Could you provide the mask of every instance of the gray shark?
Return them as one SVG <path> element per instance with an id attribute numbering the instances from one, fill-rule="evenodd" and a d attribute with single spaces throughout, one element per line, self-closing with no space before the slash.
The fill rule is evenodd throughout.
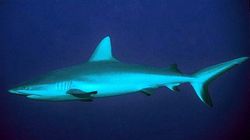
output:
<path id="1" fill-rule="evenodd" d="M 190 83 L 201 100 L 209 106 L 213 105 L 208 92 L 208 84 L 222 74 L 236 65 L 241 63 L 248 59 L 248 57 L 243 57 L 209 67 L 201 70 L 191 75 L 182 74 L 175 63 L 166 68 L 157 68 L 132 64 L 126 64 L 119 61 L 113 57 L 111 47 L 110 37 L 105 37 L 99 44 L 87 63 L 77 65 L 53 71 L 43 75 L 35 79 L 26 82 L 15 88 L 8 90 L 11 93 L 23 95 L 30 99 L 52 101 L 78 100 L 85 101 L 91 101 L 97 98 L 120 95 L 130 93 L 132 93 L 140 91 L 146 95 L 150 95 L 154 93 L 154 89 L 164 86 L 174 91 L 179 91 L 178 86 L 183 83 Z"/>

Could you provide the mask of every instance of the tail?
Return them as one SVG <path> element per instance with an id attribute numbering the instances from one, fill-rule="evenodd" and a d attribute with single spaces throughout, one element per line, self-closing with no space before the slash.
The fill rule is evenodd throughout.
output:
<path id="1" fill-rule="evenodd" d="M 196 93 L 201 100 L 209 106 L 211 107 L 213 106 L 212 101 L 208 92 L 208 86 L 210 82 L 211 82 L 221 75 L 235 66 L 247 60 L 249 58 L 247 57 L 242 57 L 237 59 L 236 59 L 219 64 L 203 69 L 194 74 L 193 75 L 195 79 L 191 82 L 191 84 L 193 87 Z"/>

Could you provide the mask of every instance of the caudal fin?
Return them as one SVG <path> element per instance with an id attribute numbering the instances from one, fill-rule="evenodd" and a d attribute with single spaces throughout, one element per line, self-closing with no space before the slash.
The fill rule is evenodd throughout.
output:
<path id="1" fill-rule="evenodd" d="M 199 98 L 205 103 L 211 107 L 213 106 L 212 101 L 208 92 L 208 86 L 210 82 L 214 80 L 221 75 L 235 66 L 247 60 L 249 58 L 247 57 L 242 57 L 237 59 L 236 59 L 219 64 L 203 69 L 199 71 L 193 75 L 195 79 L 191 82 L 191 84 Z"/>

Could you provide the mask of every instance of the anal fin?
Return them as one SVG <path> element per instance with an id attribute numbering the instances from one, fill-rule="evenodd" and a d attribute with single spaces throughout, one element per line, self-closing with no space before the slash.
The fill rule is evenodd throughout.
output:
<path id="1" fill-rule="evenodd" d="M 181 90 L 177 87 L 181 84 L 179 83 L 173 83 L 175 84 L 170 84 L 166 85 L 169 89 L 176 92 L 180 91 Z"/>
<path id="2" fill-rule="evenodd" d="M 153 88 L 147 88 L 140 91 L 144 92 L 142 93 L 148 96 L 152 96 L 150 95 L 154 94 L 154 90 L 156 89 Z"/>

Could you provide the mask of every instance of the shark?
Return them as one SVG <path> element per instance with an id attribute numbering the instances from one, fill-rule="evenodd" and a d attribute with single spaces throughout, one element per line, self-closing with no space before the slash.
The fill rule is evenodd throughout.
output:
<path id="1" fill-rule="evenodd" d="M 247 60 L 249 57 L 242 57 L 202 69 L 193 74 L 183 74 L 178 68 L 176 63 L 164 68 L 159 68 L 148 66 L 133 64 L 122 63 L 112 55 L 111 40 L 109 36 L 108 36 L 101 40 L 97 47 L 87 62 L 81 64 L 68 67 L 52 71 L 31 80 L 29 80 L 15 87 L 8 90 L 11 93 L 25 96 L 30 99 L 48 101 L 61 101 L 76 100 L 89 102 L 99 98 L 121 95 L 132 93 L 140 92 L 148 96 L 154 94 L 155 89 L 161 87 L 166 87 L 175 92 L 179 91 L 178 86 L 184 83 L 190 83 L 200 100 L 212 108 L 213 104 L 208 91 L 208 86 L 210 83 L 221 75 L 235 66 Z"/>

